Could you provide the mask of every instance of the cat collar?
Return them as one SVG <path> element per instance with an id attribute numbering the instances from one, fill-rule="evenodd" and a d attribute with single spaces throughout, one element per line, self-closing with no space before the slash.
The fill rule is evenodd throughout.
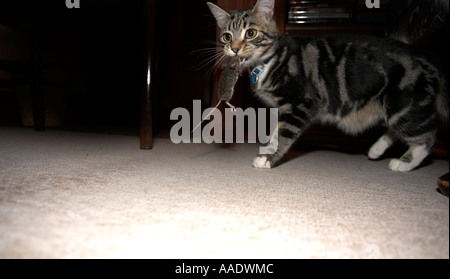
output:
<path id="1" fill-rule="evenodd" d="M 265 59 L 267 60 L 264 60 L 262 65 L 254 68 L 251 73 L 250 80 L 251 85 L 256 85 L 259 79 L 259 75 L 262 73 L 265 67 L 270 61 L 270 59 Z"/>

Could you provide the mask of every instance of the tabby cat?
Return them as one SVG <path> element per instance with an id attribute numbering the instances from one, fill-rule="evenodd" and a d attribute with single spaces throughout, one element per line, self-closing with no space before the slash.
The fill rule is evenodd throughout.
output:
<path id="1" fill-rule="evenodd" d="M 389 169 L 396 171 L 409 171 L 415 168 L 428 156 L 435 141 L 436 134 L 440 121 L 448 122 L 448 97 L 446 79 L 437 60 L 423 51 L 393 40 L 360 36 L 332 36 L 317 38 L 282 36 L 273 17 L 274 0 L 259 0 L 253 9 L 241 11 L 233 11 L 225 10 L 209 2 L 208 4 L 221 30 L 220 39 L 222 57 L 239 56 L 242 67 L 250 70 L 252 89 L 268 106 L 279 108 L 279 119 L 278 132 L 275 136 L 274 155 L 259 155 L 253 161 L 254 168 L 271 168 L 277 165 L 285 154 L 304 131 L 314 122 L 333 124 L 348 134 L 356 135 L 377 124 L 385 124 L 387 131 L 370 149 L 368 155 L 370 159 L 378 159 L 396 140 L 401 140 L 410 147 L 401 158 L 390 160 Z"/>

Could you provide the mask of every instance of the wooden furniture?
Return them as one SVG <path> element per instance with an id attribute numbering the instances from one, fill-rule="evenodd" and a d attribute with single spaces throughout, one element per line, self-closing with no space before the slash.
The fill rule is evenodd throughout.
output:
<path id="1" fill-rule="evenodd" d="M 152 113 L 154 84 L 156 77 L 154 59 L 156 0 L 143 0 L 139 2 L 102 0 L 82 2 L 80 8 L 68 9 L 62 0 L 59 4 L 52 1 L 48 2 L 4 0 L 0 2 L 0 23 L 24 34 L 28 39 L 30 52 L 29 59 L 25 61 L 16 61 L 9 59 L 2 60 L 0 54 L 0 70 L 25 74 L 32 85 L 32 110 L 34 127 L 38 132 L 45 129 L 45 114 L 49 108 L 44 104 L 55 100 L 45 99 L 48 88 L 43 88 L 44 83 L 48 85 L 49 76 L 60 78 L 70 89 L 77 88 L 76 95 L 71 90 L 68 103 L 71 109 L 69 129 L 93 130 L 110 125 L 129 125 L 135 114 L 139 114 L 140 124 L 140 149 L 152 149 L 153 125 Z M 117 123 L 114 119 L 122 120 L 119 114 L 128 117 L 126 124 Z M 117 109 L 110 108 L 113 101 Z M 127 104 L 126 112 L 121 111 Z M 137 108 L 133 108 L 136 102 Z"/>
<path id="2" fill-rule="evenodd" d="M 156 80 L 155 57 L 155 43 L 156 35 L 155 37 L 156 13 L 156 0 L 143 0 L 143 19 L 144 55 L 141 81 L 142 85 L 142 89 L 140 101 L 140 149 L 153 149 L 153 91 L 155 90 L 154 81 Z"/>
<path id="3" fill-rule="evenodd" d="M 0 24 L 2 24 L 5 29 L 21 32 L 28 38 L 29 44 L 29 55 L 23 55 L 31 57 L 28 59 L 24 57 L 3 57 L 0 54 L 0 70 L 16 74 L 24 75 L 31 86 L 31 92 L 34 127 L 36 131 L 42 131 L 45 129 L 44 118 L 44 110 L 42 80 L 42 59 L 40 49 L 40 41 L 41 29 L 39 23 L 32 19 L 27 19 L 27 20 L 15 18 L 15 13 L 12 13 L 8 2 L 0 3 Z M 14 45 L 9 45 L 10 48 L 14 48 Z"/>

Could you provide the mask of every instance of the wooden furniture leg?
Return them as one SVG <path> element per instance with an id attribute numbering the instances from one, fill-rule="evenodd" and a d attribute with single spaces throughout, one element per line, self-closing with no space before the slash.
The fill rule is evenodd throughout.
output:
<path id="1" fill-rule="evenodd" d="M 154 53 L 155 49 L 154 47 L 155 43 L 155 32 L 156 0 L 143 0 L 143 8 L 144 54 L 144 63 L 145 74 L 142 75 L 142 81 L 143 89 L 141 94 L 140 123 L 140 149 L 153 149 L 153 133 L 152 114 L 153 112 L 152 107 L 153 103 L 152 98 L 154 88 L 155 78 Z"/>

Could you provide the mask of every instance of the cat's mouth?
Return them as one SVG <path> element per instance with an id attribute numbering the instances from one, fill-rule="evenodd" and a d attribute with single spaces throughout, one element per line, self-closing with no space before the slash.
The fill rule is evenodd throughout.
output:
<path id="1" fill-rule="evenodd" d="M 250 61 L 252 57 L 250 56 L 244 56 L 236 55 L 233 57 L 238 56 L 240 60 L 240 62 L 241 64 L 249 61 L 249 59 Z"/>
<path id="2" fill-rule="evenodd" d="M 252 58 L 250 57 L 245 57 L 241 56 L 240 58 L 240 62 L 241 64 L 247 62 Z"/>

